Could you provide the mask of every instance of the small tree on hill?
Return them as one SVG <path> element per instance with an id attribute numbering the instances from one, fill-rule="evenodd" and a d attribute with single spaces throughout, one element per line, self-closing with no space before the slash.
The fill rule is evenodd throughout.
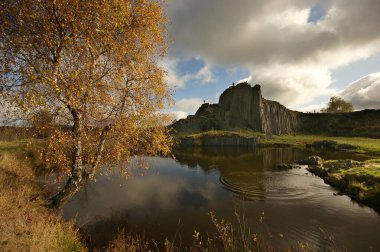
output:
<path id="1" fill-rule="evenodd" d="M 331 113 L 351 112 L 353 111 L 353 106 L 351 102 L 348 102 L 341 98 L 336 96 L 332 97 L 331 97 L 327 107 L 328 108 L 322 109 L 322 112 Z"/>
<path id="2" fill-rule="evenodd" d="M 57 127 L 47 140 L 47 149 L 44 153 L 46 164 L 54 167 L 58 166 L 69 175 L 66 184 L 58 194 L 51 199 L 53 203 L 58 204 L 77 191 L 85 177 L 91 177 L 96 170 L 103 169 L 104 164 L 114 165 L 125 160 L 135 154 L 144 154 L 169 153 L 171 141 L 166 128 L 167 117 L 158 112 L 170 102 L 170 91 L 164 81 L 165 71 L 159 67 L 158 61 L 165 55 L 167 38 L 166 19 L 163 8 L 164 3 L 160 0 L 41 0 L 5 0 L 0 2 L 0 99 L 6 99 L 21 108 L 27 117 L 31 117 L 40 111 L 48 111 L 55 116 L 55 123 L 71 126 L 71 130 L 61 130 Z"/>

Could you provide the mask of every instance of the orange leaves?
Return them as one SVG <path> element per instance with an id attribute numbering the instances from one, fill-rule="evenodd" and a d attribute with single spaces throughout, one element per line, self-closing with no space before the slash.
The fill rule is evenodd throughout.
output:
<path id="1" fill-rule="evenodd" d="M 102 130 L 106 127 L 110 127 L 101 156 L 103 164 L 123 160 L 136 153 L 146 154 L 169 153 L 171 142 L 165 127 L 168 121 L 159 113 L 170 103 L 170 91 L 164 82 L 164 71 L 156 64 L 166 52 L 167 31 L 166 26 L 167 19 L 163 9 L 164 1 L 138 0 L 104 0 L 84 1 L 78 0 L 52 1 L 20 0 L 16 4 L 2 3 L 0 13 L 0 81 L 2 94 L 15 100 L 23 99 L 19 103 L 31 117 L 42 109 L 48 109 L 56 118 L 53 126 L 41 126 L 42 130 L 49 128 L 49 145 L 44 155 L 48 164 L 69 171 L 72 164 L 73 135 L 70 131 L 73 124 L 73 117 L 68 108 L 73 108 L 82 115 L 84 129 L 80 136 L 83 146 L 83 158 L 84 166 L 90 166 L 97 158 Z"/>

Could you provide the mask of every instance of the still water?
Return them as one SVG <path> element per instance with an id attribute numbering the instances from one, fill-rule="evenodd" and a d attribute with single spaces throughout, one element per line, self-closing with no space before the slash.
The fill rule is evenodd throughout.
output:
<path id="1" fill-rule="evenodd" d="M 144 169 L 136 164 L 131 170 L 128 178 L 120 176 L 117 168 L 110 176 L 98 175 L 95 181 L 89 183 L 61 208 L 65 219 L 75 219 L 90 237 L 92 246 L 100 248 L 107 245 L 117 231 L 123 228 L 135 233 L 146 234 L 160 242 L 167 238 L 184 247 L 192 242 L 194 229 L 205 235 L 216 232 L 207 213 L 213 210 L 218 218 L 223 218 L 232 222 L 237 221 L 234 212 L 244 213 L 248 220 L 253 233 L 257 233 L 275 248 L 283 249 L 297 246 L 298 241 L 307 244 L 312 251 L 324 251 L 330 243 L 327 237 L 333 234 L 335 243 L 343 250 L 354 251 L 380 251 L 380 219 L 377 213 L 371 209 L 354 203 L 346 196 L 334 196 L 335 190 L 323 183 L 321 179 L 310 174 L 304 168 L 285 171 L 277 171 L 276 164 L 293 162 L 313 154 L 319 155 L 327 159 L 339 159 L 352 158 L 360 161 L 364 157 L 335 152 L 317 152 L 306 149 L 284 148 L 275 149 L 267 148 L 260 149 L 240 148 L 205 148 L 178 150 L 174 158 L 151 157 L 143 159 L 149 164 L 150 169 Z M 264 223 L 257 221 L 264 212 Z"/>

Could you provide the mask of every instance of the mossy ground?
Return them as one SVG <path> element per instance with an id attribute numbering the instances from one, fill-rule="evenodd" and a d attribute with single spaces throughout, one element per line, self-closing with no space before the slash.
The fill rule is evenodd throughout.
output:
<path id="1" fill-rule="evenodd" d="M 279 136 L 275 135 L 270 139 L 264 140 L 261 144 L 261 146 L 269 146 L 284 145 L 300 147 L 305 147 L 307 143 L 308 145 L 316 141 L 328 140 L 335 141 L 339 144 L 343 144 L 352 145 L 358 148 L 350 151 L 354 152 L 372 155 L 380 157 L 380 139 L 367 138 L 357 137 L 336 137 L 317 135 L 281 135 Z"/>
<path id="2" fill-rule="evenodd" d="M 325 182 L 338 189 L 352 198 L 357 201 L 373 207 L 376 211 L 380 212 L 380 163 L 371 163 L 365 162 L 356 164 L 355 166 L 347 168 L 343 161 L 335 160 L 324 161 L 322 166 L 309 166 L 308 170 L 312 173 L 324 179 Z"/>
<path id="3" fill-rule="evenodd" d="M 285 146 L 303 147 L 316 141 L 322 141 L 324 140 L 337 142 L 337 144 L 354 146 L 355 148 L 347 151 L 369 155 L 365 165 L 354 167 L 348 169 L 344 167 L 339 168 L 320 170 L 314 168 L 314 173 L 324 178 L 326 182 L 346 193 L 354 199 L 358 201 L 369 205 L 373 207 L 377 210 L 380 210 L 380 139 L 356 137 L 336 137 L 316 135 L 283 135 L 279 136 L 274 136 L 270 139 L 265 140 L 260 144 L 263 146 Z M 337 161 L 332 160 L 328 160 L 324 163 L 332 163 Z"/>

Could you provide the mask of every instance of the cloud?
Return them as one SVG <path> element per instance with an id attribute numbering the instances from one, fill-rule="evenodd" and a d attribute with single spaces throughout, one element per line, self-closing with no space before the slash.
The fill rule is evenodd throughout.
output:
<path id="1" fill-rule="evenodd" d="M 198 81 L 199 83 L 204 84 L 210 83 L 215 81 L 215 79 L 210 66 L 209 65 L 205 65 L 194 73 L 188 73 L 184 75 L 178 74 L 178 66 L 181 60 L 177 58 L 166 58 L 161 61 L 161 66 L 167 71 L 166 81 L 170 87 L 175 88 L 181 88 L 185 87 L 188 82 L 192 80 Z"/>
<path id="2" fill-rule="evenodd" d="M 338 68 L 380 52 L 380 30 L 377 26 L 380 22 L 380 1 L 376 0 L 351 1 L 343 0 L 286 0 L 280 1 L 270 0 L 260 1 L 242 0 L 238 2 L 227 0 L 174 0 L 169 3 L 169 12 L 172 22 L 170 33 L 174 41 L 171 55 L 184 55 L 184 57 L 201 57 L 205 62 L 209 69 L 216 66 L 231 67 L 245 67 L 250 69 L 253 81 L 263 83 L 263 92 L 270 99 L 276 99 L 288 106 L 297 107 L 307 104 L 316 97 L 332 93 L 331 71 Z M 317 22 L 309 22 L 310 14 L 317 3 L 324 10 L 322 19 L 314 18 Z"/>
<path id="3" fill-rule="evenodd" d="M 380 109 L 380 101 L 379 97 L 380 91 L 380 72 L 376 72 L 378 73 L 373 73 L 363 77 L 353 82 L 344 90 L 339 94 L 343 99 L 353 102 L 354 108 L 358 110 L 367 108 Z"/>
<path id="4" fill-rule="evenodd" d="M 195 113 L 198 108 L 202 105 L 203 101 L 201 99 L 197 98 L 185 98 L 176 102 L 175 107 L 176 109 L 184 111 L 190 113 Z"/>
<path id="5" fill-rule="evenodd" d="M 178 119 L 184 118 L 190 114 L 195 114 L 195 113 L 199 107 L 203 104 L 203 101 L 201 99 L 197 98 L 186 98 L 176 101 L 175 105 L 172 112 L 171 112 L 175 118 L 175 119 L 179 120 Z"/>
<path id="6" fill-rule="evenodd" d="M 244 80 L 253 83 L 259 83 L 262 87 L 264 97 L 272 99 L 284 104 L 290 104 L 292 109 L 301 109 L 305 104 L 309 104 L 312 100 L 312 97 L 331 95 L 338 91 L 328 87 L 332 81 L 331 74 L 325 67 L 310 65 L 297 66 L 289 65 L 284 65 L 272 64 L 274 65 L 257 68 L 251 76 Z"/>
<path id="7" fill-rule="evenodd" d="M 170 59 L 168 58 L 164 58 L 161 63 L 162 67 L 166 70 L 167 74 L 166 77 L 166 81 L 171 88 L 180 88 L 185 86 L 185 80 L 178 75 L 177 72 L 176 68 L 177 66 L 177 60 Z"/>
<path id="8" fill-rule="evenodd" d="M 298 109 L 298 111 L 303 112 L 319 112 L 324 108 L 326 108 L 327 104 L 325 103 L 317 103 L 319 104 L 314 104 L 301 107 L 303 108 Z"/>
<path id="9" fill-rule="evenodd" d="M 205 65 L 199 70 L 196 73 L 192 74 L 188 74 L 184 76 L 184 79 L 187 81 L 192 80 L 196 80 L 200 81 L 200 83 L 204 84 L 214 82 L 215 80 L 215 79 L 209 65 Z"/>
<path id="10" fill-rule="evenodd" d="M 187 112 L 183 111 L 171 111 L 170 113 L 176 121 L 177 120 L 186 118 L 189 114 Z"/>

